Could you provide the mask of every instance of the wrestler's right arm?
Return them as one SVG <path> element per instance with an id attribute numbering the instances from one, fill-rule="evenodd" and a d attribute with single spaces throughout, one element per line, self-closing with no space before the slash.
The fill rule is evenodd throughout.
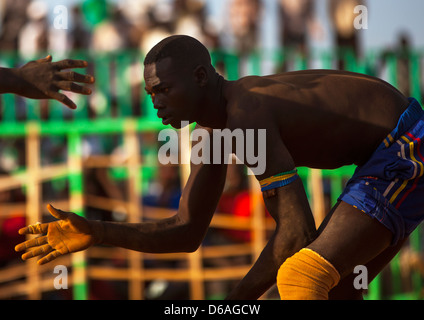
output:
<path id="1" fill-rule="evenodd" d="M 97 243 L 101 243 L 143 252 L 154 253 L 183 252 L 191 252 L 196 250 L 201 243 L 214 213 L 225 183 L 226 171 L 226 164 L 202 164 L 196 165 L 192 164 L 190 176 L 184 189 L 180 202 L 178 212 L 170 218 L 152 222 L 134 223 L 122 223 L 90 221 L 73 213 L 66 212 L 47 206 L 50 213 L 59 220 L 52 222 L 22 228 L 19 232 L 23 234 L 48 234 L 35 239 L 31 239 L 20 244 L 15 247 L 16 252 L 31 249 L 21 256 L 24 260 L 41 255 L 46 255 L 37 262 L 43 264 L 51 261 L 61 255 L 83 250 Z"/>
<path id="2" fill-rule="evenodd" d="M 101 225 L 97 223 L 92 226 L 98 230 L 97 234 L 104 234 L 102 243 L 134 250 L 143 252 L 156 253 L 183 252 L 193 252 L 198 248 L 202 241 L 213 216 L 224 186 L 226 173 L 226 165 L 200 165 L 192 165 L 190 176 L 184 189 L 180 200 L 178 212 L 170 218 L 152 222 L 147 222 L 135 224 L 129 223 L 118 223 L 106 222 Z"/>

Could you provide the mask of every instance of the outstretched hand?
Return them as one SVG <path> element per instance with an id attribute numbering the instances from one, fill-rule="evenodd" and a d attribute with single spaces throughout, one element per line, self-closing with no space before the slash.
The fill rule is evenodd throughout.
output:
<path id="1" fill-rule="evenodd" d="M 31 239 L 19 244 L 15 248 L 16 251 L 21 251 L 31 249 L 22 255 L 22 259 L 25 260 L 38 256 L 43 256 L 36 262 L 40 265 L 50 262 L 60 256 L 86 249 L 96 243 L 96 238 L 90 226 L 89 221 L 82 217 L 70 212 L 65 212 L 57 209 L 48 204 L 47 209 L 58 221 L 47 223 L 31 225 L 20 229 L 18 233 L 23 235 L 30 234 L 41 234 L 41 236 L 34 239 Z"/>
<path id="2" fill-rule="evenodd" d="M 77 109 L 75 103 L 59 90 L 63 90 L 86 95 L 91 94 L 91 89 L 77 84 L 75 82 L 90 84 L 94 83 L 94 77 L 88 75 L 84 75 L 71 71 L 62 71 L 63 69 L 84 68 L 88 65 L 86 61 L 68 59 L 56 62 L 52 62 L 52 56 L 48 55 L 47 57 L 34 61 L 29 62 L 20 68 L 14 69 L 18 78 L 18 84 L 16 89 L 16 93 L 25 97 L 35 99 L 55 99 L 72 109 Z"/>

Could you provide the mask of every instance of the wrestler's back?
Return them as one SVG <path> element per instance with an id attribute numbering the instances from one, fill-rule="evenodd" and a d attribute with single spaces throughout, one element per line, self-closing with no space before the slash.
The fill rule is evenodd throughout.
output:
<path id="1" fill-rule="evenodd" d="M 263 77 L 247 77 L 238 81 L 233 92 L 238 96 L 244 96 L 235 109 L 246 109 L 246 117 L 257 114 L 258 102 L 265 121 L 257 120 L 259 128 L 264 123 L 276 123 L 281 137 L 297 166 L 305 166 L 319 168 L 336 168 L 344 165 L 364 163 L 387 135 L 396 125 L 400 116 L 408 106 L 408 99 L 392 86 L 379 79 L 359 74 L 341 71 L 319 70 L 310 70 Z M 269 135 L 266 139 L 276 139 Z"/>

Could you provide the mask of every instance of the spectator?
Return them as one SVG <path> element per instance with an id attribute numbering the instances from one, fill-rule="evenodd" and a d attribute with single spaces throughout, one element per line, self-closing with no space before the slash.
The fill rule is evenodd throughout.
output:
<path id="1" fill-rule="evenodd" d="M 176 209 L 178 208 L 179 202 L 181 195 L 181 190 L 179 174 L 179 170 L 178 166 L 168 165 L 160 165 L 158 170 L 158 174 L 157 181 L 151 183 L 150 187 L 147 193 L 143 198 L 143 204 L 149 206 Z"/>
<path id="2" fill-rule="evenodd" d="M 140 45 L 142 52 L 146 53 L 164 37 L 172 35 L 174 32 L 174 25 L 175 17 L 173 8 L 172 4 L 167 1 L 161 0 L 151 4 L 148 8 L 149 26 L 143 36 L 142 41 Z"/>
<path id="3" fill-rule="evenodd" d="M 279 0 L 279 11 L 282 29 L 280 37 L 281 39 L 281 43 L 284 47 L 284 59 L 282 67 L 282 71 L 287 71 L 294 68 L 289 66 L 296 57 L 300 57 L 303 61 L 307 60 L 309 53 L 309 49 L 307 43 L 309 34 L 315 36 L 323 30 L 315 17 L 315 0 Z"/>
<path id="4" fill-rule="evenodd" d="M 87 50 L 91 41 L 91 34 L 87 27 L 86 28 L 85 22 L 83 18 L 81 7 L 79 5 L 75 5 L 72 9 L 72 27 L 70 31 L 70 49 L 76 51 L 83 50 Z"/>
<path id="5" fill-rule="evenodd" d="M 93 50 L 100 52 L 112 52 L 120 50 L 126 48 L 127 43 L 126 38 L 120 31 L 122 24 L 121 16 L 119 12 L 115 11 L 110 20 L 106 19 L 101 22 L 94 27 L 93 34 Z"/>
<path id="6" fill-rule="evenodd" d="M 383 56 L 381 60 L 384 64 L 390 56 L 396 58 L 396 86 L 404 95 L 408 97 L 412 95 L 411 86 L 411 72 L 410 74 L 411 63 L 410 61 L 412 52 L 411 43 L 408 33 L 402 33 L 398 39 L 397 47 L 391 50 L 383 51 Z"/>
<path id="7" fill-rule="evenodd" d="M 208 48 L 216 48 L 218 45 L 218 40 L 217 31 L 213 28 L 211 23 L 209 23 L 206 13 L 205 2 L 198 0 L 174 0 L 174 4 L 176 16 L 175 27 L 175 34 L 185 34 L 196 38 L 203 43 Z"/>
<path id="8" fill-rule="evenodd" d="M 32 59 L 36 56 L 46 52 L 48 48 L 48 29 L 47 15 L 48 9 L 47 4 L 43 1 L 32 1 L 26 11 L 28 19 L 27 23 L 22 28 L 19 33 L 19 37 L 18 46 L 20 54 L 24 56 L 25 60 Z"/>
<path id="9" fill-rule="evenodd" d="M 338 65 L 339 69 L 345 69 L 345 64 L 343 60 L 346 56 L 346 54 L 353 54 L 353 57 L 358 58 L 360 53 L 358 33 L 354 26 L 354 21 L 356 17 L 354 10 L 356 6 L 365 4 L 364 0 L 329 0 L 329 7 L 330 17 L 334 31 L 335 44 L 337 55 L 339 60 Z"/>
<path id="10" fill-rule="evenodd" d="M 0 49 L 2 52 L 6 51 L 11 52 L 18 50 L 18 45 L 19 33 L 21 29 L 27 21 L 27 8 L 31 0 L 6 0 L 4 7 L 3 20 L 1 24 L 2 26 L 0 30 Z"/>
<path id="11" fill-rule="evenodd" d="M 129 43 L 130 48 L 138 48 L 142 40 L 143 34 L 148 31 L 150 27 L 152 27 L 149 14 L 150 10 L 154 4 L 154 0 L 121 0 L 118 4 L 119 9 L 121 10 L 122 14 L 129 23 L 129 29 L 126 31 L 128 35 Z"/>
<path id="12" fill-rule="evenodd" d="M 247 55 L 257 48 L 261 8 L 261 0 L 231 0 L 229 8 L 229 27 L 232 32 L 224 34 L 223 45 L 228 48 L 229 47 L 234 49 L 239 54 L 243 56 Z"/>

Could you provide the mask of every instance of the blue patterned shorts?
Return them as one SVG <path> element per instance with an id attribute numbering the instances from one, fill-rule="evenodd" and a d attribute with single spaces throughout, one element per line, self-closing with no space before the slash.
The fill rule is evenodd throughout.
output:
<path id="1" fill-rule="evenodd" d="M 417 100 L 410 98 L 410 104 L 408 108 L 402 115 L 397 126 L 382 143 L 365 165 L 357 168 L 353 176 L 349 181 L 343 193 L 339 199 L 357 208 L 380 222 L 393 233 L 392 246 L 400 240 L 408 236 L 421 222 L 424 218 L 424 111 Z"/>

